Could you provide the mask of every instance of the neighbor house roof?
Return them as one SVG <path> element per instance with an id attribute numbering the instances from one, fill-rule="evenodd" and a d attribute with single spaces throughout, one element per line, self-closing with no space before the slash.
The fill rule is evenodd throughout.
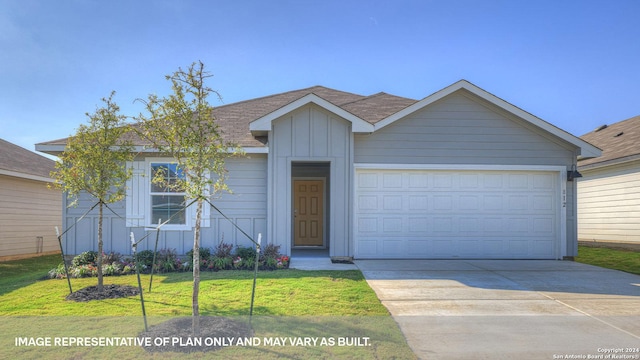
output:
<path id="1" fill-rule="evenodd" d="M 610 125 L 604 125 L 580 137 L 582 139 L 602 149 L 602 156 L 596 158 L 580 160 L 578 164 L 581 167 L 595 167 L 608 165 L 638 159 L 640 159 L 640 116 L 636 116 Z"/>
<path id="2" fill-rule="evenodd" d="M 0 138 L 0 175 L 5 175 L 43 181 L 50 181 L 50 172 L 55 169 L 55 162 L 47 158 L 4 140 Z"/>
<path id="3" fill-rule="evenodd" d="M 457 91 L 465 91 L 481 98 L 578 147 L 582 157 L 598 156 L 601 151 L 590 144 L 564 131 L 485 91 L 465 80 L 461 80 L 428 96 L 420 101 L 408 98 L 392 95 L 382 92 L 367 96 L 360 95 L 319 86 L 281 93 L 216 107 L 214 113 L 220 129 L 226 140 L 239 145 L 249 152 L 265 152 L 267 147 L 264 135 L 271 130 L 271 122 L 285 114 L 307 104 L 312 103 L 324 108 L 351 122 L 353 132 L 368 133 L 374 132 Z M 67 139 L 60 139 L 35 145 L 37 150 L 53 154 L 63 152 Z M 134 137 L 134 144 L 139 146 L 150 145 Z"/>

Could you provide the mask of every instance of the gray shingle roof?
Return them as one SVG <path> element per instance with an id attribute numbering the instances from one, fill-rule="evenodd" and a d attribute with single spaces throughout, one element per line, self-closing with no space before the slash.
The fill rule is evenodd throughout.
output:
<path id="1" fill-rule="evenodd" d="M 55 169 L 55 163 L 54 161 L 11 143 L 0 138 L 0 169 L 23 174 L 32 175 L 49 178 L 50 177 L 49 173 Z"/>
<path id="2" fill-rule="evenodd" d="M 640 116 L 636 116 L 607 126 L 603 126 L 591 132 L 581 136 L 582 140 L 586 141 L 603 150 L 602 156 L 595 158 L 580 160 L 577 164 L 582 167 L 587 166 L 592 167 L 639 158 L 640 156 Z"/>
<path id="3" fill-rule="evenodd" d="M 228 141 L 233 142 L 242 147 L 262 147 L 266 146 L 263 142 L 253 136 L 249 129 L 249 123 L 277 110 L 309 94 L 313 94 L 347 111 L 372 124 L 417 102 L 416 100 L 380 93 L 369 96 L 365 96 L 332 89 L 321 86 L 313 86 L 313 87 L 276 94 L 215 107 L 214 113 L 222 132 Z M 66 145 L 66 138 L 42 143 L 39 145 Z M 133 141 L 138 145 L 145 145 L 137 139 Z"/>

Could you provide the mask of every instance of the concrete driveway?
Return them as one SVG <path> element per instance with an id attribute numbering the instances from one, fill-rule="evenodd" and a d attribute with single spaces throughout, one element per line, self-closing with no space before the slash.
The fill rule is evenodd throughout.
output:
<path id="1" fill-rule="evenodd" d="M 410 346 L 420 359 L 640 359 L 640 276 L 567 261 L 484 260 L 360 260 L 355 263 L 401 328 Z"/>

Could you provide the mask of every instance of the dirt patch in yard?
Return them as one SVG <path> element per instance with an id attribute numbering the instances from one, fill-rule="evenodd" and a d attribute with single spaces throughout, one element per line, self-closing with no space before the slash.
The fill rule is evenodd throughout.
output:
<path id="1" fill-rule="evenodd" d="M 620 242 L 598 241 L 588 241 L 578 240 L 579 245 L 587 247 L 604 248 L 619 250 L 629 251 L 640 252 L 640 243 Z"/>
<path id="2" fill-rule="evenodd" d="M 175 318 L 157 325 L 150 327 L 149 331 L 140 334 L 138 338 L 152 338 L 150 342 L 153 346 L 143 346 L 147 352 L 165 352 L 170 351 L 187 353 L 196 352 L 203 352 L 217 350 L 225 346 L 219 343 L 215 344 L 212 339 L 232 339 L 244 338 L 253 336 L 253 332 L 247 323 L 242 322 L 223 317 L 200 317 L 200 333 L 194 337 L 192 330 L 192 317 L 185 318 Z M 165 343 L 162 341 L 155 342 L 155 338 L 170 338 L 171 342 Z"/>
<path id="3" fill-rule="evenodd" d="M 139 295 L 139 289 L 135 287 L 126 285 L 119 285 L 111 284 L 103 286 L 103 291 L 98 291 L 98 286 L 92 286 L 81 289 L 72 293 L 66 297 L 66 299 L 78 302 L 87 302 L 93 300 L 99 300 L 121 298 Z"/>

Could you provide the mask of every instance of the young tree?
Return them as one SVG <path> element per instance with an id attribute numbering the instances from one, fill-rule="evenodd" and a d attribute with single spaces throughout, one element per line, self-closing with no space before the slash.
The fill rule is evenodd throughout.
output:
<path id="1" fill-rule="evenodd" d="M 193 250 L 193 261 L 192 327 L 194 334 L 199 334 L 199 294 L 200 272 L 199 257 L 202 211 L 204 202 L 216 193 L 224 190 L 229 191 L 225 183 L 225 159 L 230 156 L 238 155 L 241 151 L 235 145 L 225 141 L 213 113 L 214 108 L 207 100 L 210 94 L 221 95 L 204 84 L 207 78 L 213 76 L 205 70 L 203 62 L 192 63 L 185 71 L 181 67 L 174 74 L 165 76 L 172 84 L 172 92 L 169 96 L 161 98 L 152 94 L 144 102 L 149 116 L 140 115 L 138 127 L 140 136 L 149 142 L 153 148 L 174 158 L 177 169 L 161 169 L 155 175 L 153 181 L 157 186 L 167 189 L 178 189 L 186 194 L 185 197 L 196 201 Z M 176 171 L 177 175 L 167 174 Z"/>
<path id="2" fill-rule="evenodd" d="M 131 177 L 131 170 L 126 168 L 126 162 L 132 160 L 133 156 L 131 142 L 127 140 L 125 135 L 130 130 L 126 123 L 126 117 L 119 114 L 120 109 L 112 99 L 116 92 L 112 92 L 108 98 L 103 98 L 104 107 L 98 108 L 93 114 L 85 113 L 89 119 L 88 125 L 81 124 L 74 135 L 68 139 L 65 149 L 56 163 L 56 170 L 50 174 L 55 181 L 55 186 L 63 190 L 72 201 L 70 206 L 76 206 L 80 192 L 85 192 L 95 197 L 98 202 L 99 211 L 98 234 L 98 257 L 97 261 L 98 283 L 98 291 L 103 291 L 102 261 L 103 247 L 103 206 L 124 199 L 126 188 L 126 181 Z"/>

